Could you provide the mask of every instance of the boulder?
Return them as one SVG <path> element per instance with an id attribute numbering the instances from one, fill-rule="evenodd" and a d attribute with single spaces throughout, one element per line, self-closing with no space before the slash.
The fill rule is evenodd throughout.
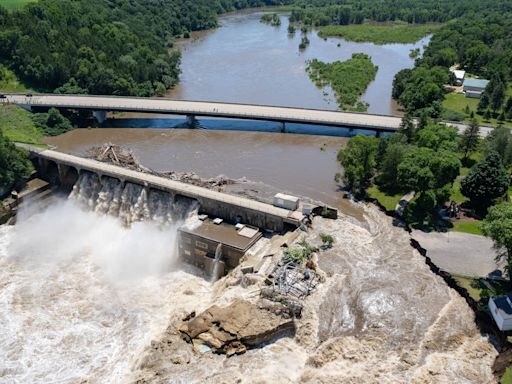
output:
<path id="1" fill-rule="evenodd" d="M 196 349 L 205 350 L 197 346 L 205 345 L 215 353 L 224 353 L 229 356 L 244 353 L 247 349 L 269 342 L 273 339 L 287 334 L 292 336 L 295 332 L 295 324 L 293 318 L 280 315 L 286 313 L 286 308 L 280 309 L 273 306 L 258 305 L 239 299 L 225 307 L 213 306 L 197 316 L 188 320 L 181 325 L 179 330 L 185 340 L 192 343 Z"/>

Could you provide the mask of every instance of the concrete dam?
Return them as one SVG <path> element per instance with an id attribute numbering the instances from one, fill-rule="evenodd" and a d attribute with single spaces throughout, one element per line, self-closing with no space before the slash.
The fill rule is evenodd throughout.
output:
<path id="1" fill-rule="evenodd" d="M 129 226 L 135 221 L 150 220 L 165 224 L 174 224 L 183 222 L 190 211 L 195 210 L 201 223 L 193 228 L 183 227 L 179 229 L 179 237 L 178 241 L 180 257 L 203 269 L 210 275 L 222 276 L 228 269 L 235 268 L 248 249 L 257 242 L 263 233 L 282 233 L 295 229 L 300 226 L 304 216 L 298 205 L 287 209 L 241 197 L 232 195 L 142 172 L 136 171 L 111 164 L 54 151 L 28 146 L 22 146 L 29 151 L 29 155 L 38 172 L 39 177 L 50 183 L 72 191 L 70 197 L 80 202 L 95 212 L 118 217 L 124 225 Z"/>

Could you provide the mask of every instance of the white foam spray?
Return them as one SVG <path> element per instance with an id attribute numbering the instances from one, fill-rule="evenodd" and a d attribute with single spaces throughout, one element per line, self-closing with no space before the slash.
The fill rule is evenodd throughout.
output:
<path id="1" fill-rule="evenodd" d="M 95 382 L 125 382 L 132 369 L 132 364 L 138 354 L 150 341 L 167 327 L 170 313 L 193 310 L 196 304 L 190 296 L 178 295 L 181 290 L 194 290 L 207 291 L 210 285 L 202 279 L 175 269 L 177 228 L 195 211 L 190 205 L 173 203 L 168 194 L 149 192 L 145 189 L 131 184 L 121 185 L 118 181 L 107 179 L 100 183 L 97 177 L 85 174 L 80 178 L 69 199 L 59 200 L 40 212 L 29 216 L 21 213 L 15 227 L 0 226 L 0 382 L 28 383 L 49 382 L 79 382 L 85 379 Z"/>

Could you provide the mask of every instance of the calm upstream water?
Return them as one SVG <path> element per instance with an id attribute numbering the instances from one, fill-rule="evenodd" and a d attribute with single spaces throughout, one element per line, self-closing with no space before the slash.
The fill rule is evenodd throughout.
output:
<path id="1" fill-rule="evenodd" d="M 369 86 L 362 99 L 370 104 L 368 112 L 379 114 L 393 114 L 394 108 L 391 96 L 392 81 L 396 73 L 402 69 L 413 67 L 414 60 L 409 57 L 410 50 L 428 44 L 429 36 L 413 44 L 400 44 L 378 45 L 370 43 L 356 43 L 337 38 L 321 39 L 314 31 L 307 34 L 312 44 L 301 53 L 298 48 L 301 38 L 300 30 L 292 38 L 287 34 L 288 16 L 281 16 L 281 27 L 273 27 L 260 22 L 261 12 L 228 15 L 220 20 L 221 27 L 215 30 L 202 33 L 195 38 L 179 43 L 182 50 L 182 72 L 180 85 L 169 93 L 169 97 L 178 99 L 219 101 L 327 109 L 337 110 L 337 105 L 331 91 L 318 89 L 309 78 L 305 70 L 307 61 L 315 58 L 327 62 L 349 59 L 353 53 L 362 52 L 368 54 L 379 68 L 375 81 Z"/>
<path id="2" fill-rule="evenodd" d="M 101 129 L 79 129 L 47 141 L 64 151 L 83 155 L 89 147 L 109 142 L 130 147 L 145 166 L 161 171 L 192 171 L 203 177 L 212 177 L 223 174 L 231 178 L 246 177 L 297 195 L 307 196 L 333 205 L 346 207 L 337 191 L 334 175 L 341 170 L 336 161 L 337 150 L 347 142 L 342 136 L 348 136 L 365 131 L 350 131 L 346 128 L 316 127 L 287 123 L 286 130 L 297 134 L 282 134 L 278 123 L 212 119 L 199 119 L 201 130 L 171 129 L 185 125 L 184 118 L 158 115 L 114 114 Z M 354 52 L 366 52 L 379 68 L 376 78 L 362 98 L 370 104 L 369 113 L 392 114 L 391 86 L 395 74 L 401 69 L 414 66 L 409 54 L 410 50 L 428 43 L 428 37 L 414 44 L 375 45 L 370 43 L 355 43 L 336 38 L 323 40 L 314 32 L 309 33 L 310 46 L 301 53 L 298 48 L 301 37 L 300 31 L 293 36 L 287 34 L 287 16 L 281 16 L 282 27 L 271 27 L 260 22 L 261 12 L 248 12 L 222 17 L 220 28 L 195 34 L 193 38 L 178 42 L 183 53 L 181 83 L 167 95 L 176 99 L 220 101 L 304 107 L 336 110 L 337 106 L 331 91 L 317 88 L 309 78 L 305 70 L 307 60 L 315 58 L 328 62 L 349 59 Z M 301 135 L 314 132 L 318 136 Z"/>

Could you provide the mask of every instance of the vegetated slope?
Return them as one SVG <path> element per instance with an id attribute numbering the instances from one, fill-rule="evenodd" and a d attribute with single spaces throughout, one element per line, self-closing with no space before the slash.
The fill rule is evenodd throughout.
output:
<path id="1" fill-rule="evenodd" d="M 39 90 L 66 92 L 149 96 L 163 93 L 178 81 L 180 56 L 179 51 L 169 51 L 174 37 L 185 32 L 215 27 L 217 23 L 217 13 L 248 6 L 281 4 L 274 0 L 254 0 L 238 2 L 231 0 L 140 0 L 136 1 L 118 0 L 41 0 L 11 13 L 0 6 L 0 62 L 14 71 L 21 81 Z"/>
<path id="2" fill-rule="evenodd" d="M 1 6 L 5 7 L 4 8 L 12 10 L 13 9 L 17 9 L 23 6 L 28 3 L 38 1 L 36 0 L 2 0 Z"/>
<path id="3" fill-rule="evenodd" d="M 363 53 L 354 53 L 352 58 L 346 61 L 338 61 L 331 63 L 325 63 L 316 59 L 312 60 L 308 64 L 307 70 L 310 77 L 315 83 L 319 87 L 331 86 L 337 97 L 337 101 L 341 109 L 348 110 L 365 111 L 368 107 L 367 103 L 359 101 L 359 97 L 363 94 L 368 86 L 375 78 L 378 68 L 372 62 L 369 56 Z"/>

